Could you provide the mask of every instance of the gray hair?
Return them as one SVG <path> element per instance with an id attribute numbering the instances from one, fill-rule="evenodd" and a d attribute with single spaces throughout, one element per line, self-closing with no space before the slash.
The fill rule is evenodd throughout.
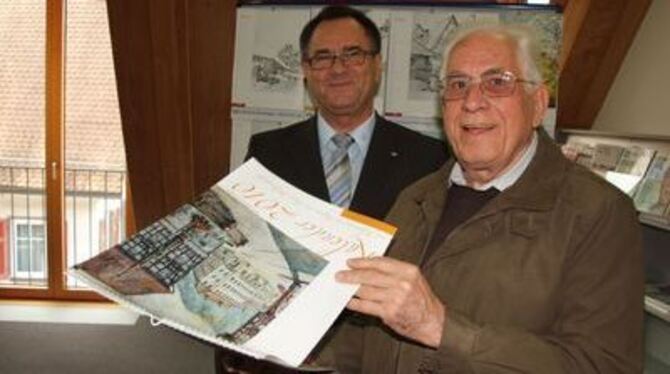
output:
<path id="1" fill-rule="evenodd" d="M 531 29 L 520 25 L 486 25 L 466 28 L 459 31 L 448 43 L 443 54 L 443 60 L 440 75 L 441 80 L 445 78 L 447 66 L 451 51 L 462 42 L 472 36 L 477 35 L 488 35 L 512 42 L 516 46 L 517 52 L 517 58 L 524 79 L 540 83 L 544 80 L 538 67 L 540 58 L 540 49 L 537 41 Z"/>

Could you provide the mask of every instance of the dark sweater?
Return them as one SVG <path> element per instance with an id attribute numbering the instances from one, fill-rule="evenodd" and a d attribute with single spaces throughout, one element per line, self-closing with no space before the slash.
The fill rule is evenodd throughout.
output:
<path id="1" fill-rule="evenodd" d="M 494 188 L 490 188 L 484 191 L 479 191 L 468 187 L 452 184 L 448 190 L 446 202 L 441 217 L 425 253 L 424 257 L 424 261 L 428 259 L 437 248 L 443 242 L 450 232 L 475 214 L 488 202 L 498 195 L 501 192 Z"/>

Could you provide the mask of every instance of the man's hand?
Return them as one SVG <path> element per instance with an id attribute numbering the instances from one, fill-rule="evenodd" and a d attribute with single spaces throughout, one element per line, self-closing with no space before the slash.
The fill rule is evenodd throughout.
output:
<path id="1" fill-rule="evenodd" d="M 352 270 L 339 271 L 336 276 L 337 280 L 344 283 L 361 284 L 355 296 L 347 305 L 348 309 L 378 317 L 388 326 L 399 334 L 428 346 L 436 348 L 441 342 L 443 327 L 445 320 L 445 309 L 443 304 L 435 295 L 418 268 L 414 265 L 387 257 L 350 259 L 347 263 Z"/>

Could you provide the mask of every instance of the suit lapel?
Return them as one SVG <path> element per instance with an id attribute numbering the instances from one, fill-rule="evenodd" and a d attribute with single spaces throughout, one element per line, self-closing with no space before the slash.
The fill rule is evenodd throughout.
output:
<path id="1" fill-rule="evenodd" d="M 299 188 L 312 195 L 324 200 L 329 201 L 329 194 L 325 179 L 319 147 L 317 128 L 315 115 L 302 124 L 297 130 L 296 134 L 284 144 L 284 148 L 290 156 L 292 165 L 295 167 L 296 180 L 294 182 Z"/>
<path id="2" fill-rule="evenodd" d="M 392 195 L 396 172 L 402 174 L 405 165 L 403 161 L 405 156 L 397 144 L 391 124 L 377 115 L 373 134 L 351 205 L 352 210 L 359 211 L 368 214 L 376 213 L 375 207 L 379 201 L 386 201 L 393 199 Z"/>

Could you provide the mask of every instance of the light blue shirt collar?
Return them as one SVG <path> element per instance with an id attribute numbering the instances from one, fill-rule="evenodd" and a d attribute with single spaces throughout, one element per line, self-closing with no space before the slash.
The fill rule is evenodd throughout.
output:
<path id="1" fill-rule="evenodd" d="M 352 131 L 348 133 L 354 140 L 352 147 L 355 145 L 363 151 L 363 157 L 366 154 L 371 140 L 375 124 L 375 111 L 372 115 Z M 318 112 L 317 117 L 317 124 L 320 149 L 323 149 L 332 146 L 331 150 L 333 151 L 337 148 L 329 140 L 337 133 Z"/>
<path id="2" fill-rule="evenodd" d="M 348 151 L 351 167 L 353 188 L 355 192 L 369 147 L 376 123 L 376 114 L 374 111 L 371 116 L 355 129 L 348 133 L 354 140 Z M 317 129 L 322 166 L 325 168 L 326 162 L 336 150 L 336 146 L 330 140 L 337 132 L 332 128 L 322 116 L 318 112 L 317 117 Z"/>
<path id="3" fill-rule="evenodd" d="M 530 163 L 534 156 L 537 150 L 538 140 L 537 132 L 533 132 L 532 139 L 530 145 L 527 147 L 522 156 L 511 169 L 484 185 L 473 189 L 481 191 L 487 190 L 492 187 L 499 191 L 503 191 L 511 186 L 519 179 Z M 456 185 L 467 186 L 462 167 L 456 162 L 450 173 L 450 181 Z"/>

